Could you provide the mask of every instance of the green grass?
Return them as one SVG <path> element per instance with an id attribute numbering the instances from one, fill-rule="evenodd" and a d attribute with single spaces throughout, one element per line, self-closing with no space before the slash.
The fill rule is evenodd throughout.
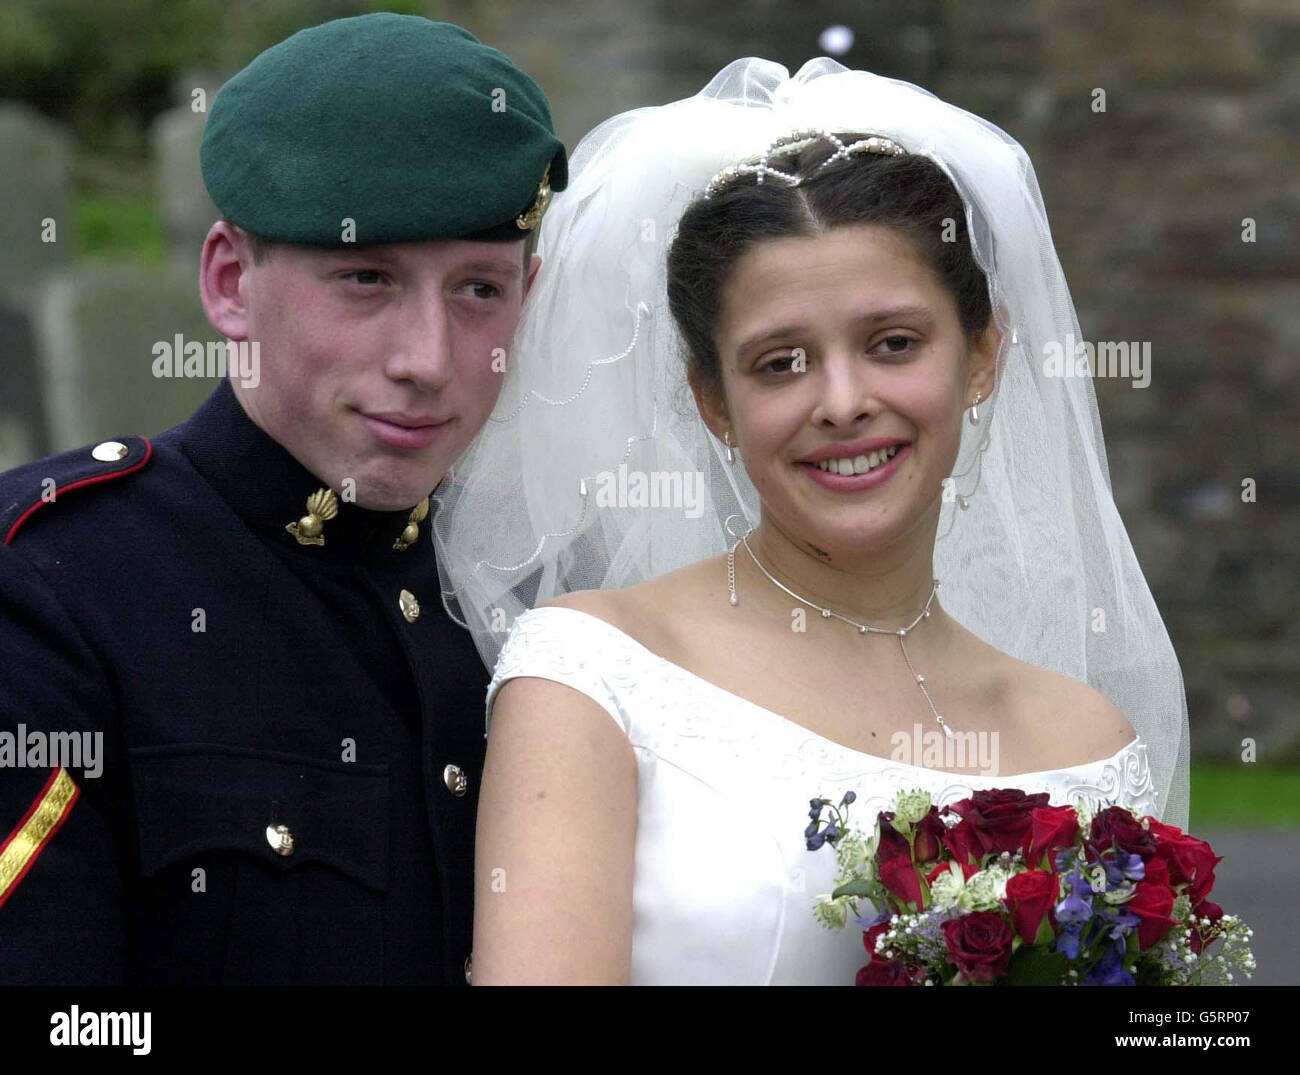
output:
<path id="1" fill-rule="evenodd" d="M 156 207 L 156 197 L 151 190 L 130 193 L 82 192 L 75 199 L 75 222 L 80 253 L 83 258 L 95 260 L 122 260 L 158 265 L 166 260 L 167 244 L 162 221 Z"/>
<path id="2" fill-rule="evenodd" d="M 1246 764 L 1197 762 L 1191 766 L 1191 833 L 1196 834 L 1198 828 L 1207 826 L 1300 827 L 1300 768 Z"/>

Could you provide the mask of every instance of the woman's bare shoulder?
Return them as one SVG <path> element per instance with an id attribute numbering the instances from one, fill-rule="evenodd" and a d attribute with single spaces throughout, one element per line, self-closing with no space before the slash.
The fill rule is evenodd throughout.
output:
<path id="1" fill-rule="evenodd" d="M 717 568 L 724 557 L 715 557 L 625 588 L 576 591 L 556 596 L 537 607 L 570 608 L 601 619 L 659 653 L 671 647 L 681 627 L 696 616 L 698 609 L 709 606 L 710 597 L 719 598 L 725 590 L 725 565 L 720 576 Z"/>
<path id="2" fill-rule="evenodd" d="M 1012 693 L 1018 700 L 1022 719 L 1036 729 L 1049 731 L 1067 757 L 1078 763 L 1109 758 L 1134 741 L 1137 734 L 1130 721 L 1106 696 L 1090 685 L 1063 674 L 1008 657 L 1008 674 L 1016 679 L 1016 687 Z"/>
<path id="3" fill-rule="evenodd" d="M 973 670 L 982 670 L 986 701 L 1007 713 L 1011 724 L 1020 734 L 1032 735 L 1046 731 L 1065 753 L 1079 760 L 1093 760 L 1111 756 L 1134 740 L 1136 732 L 1124 714 L 1098 690 L 1069 676 L 1025 662 L 991 645 L 958 623 L 964 635 L 967 667 Z"/>

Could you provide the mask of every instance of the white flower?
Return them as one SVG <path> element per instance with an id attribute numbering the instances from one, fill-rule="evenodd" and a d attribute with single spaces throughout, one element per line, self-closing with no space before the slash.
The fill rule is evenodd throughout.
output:
<path id="1" fill-rule="evenodd" d="M 896 818 L 908 824 L 915 824 L 920 822 L 929 812 L 933 804 L 930 794 L 926 791 L 921 789 L 916 789 L 898 793 L 895 814 Z"/>
<path id="2" fill-rule="evenodd" d="M 814 914 L 821 923 L 829 929 L 840 930 L 846 925 L 848 913 L 848 897 L 835 898 L 828 894 L 819 894 L 815 898 Z"/>
<path id="3" fill-rule="evenodd" d="M 950 868 L 938 874 L 930 889 L 931 899 L 931 907 L 936 910 L 946 910 L 960 903 L 966 883 L 960 868 L 956 863 L 949 863 Z"/>
<path id="4" fill-rule="evenodd" d="M 1007 882 L 1014 872 L 995 861 L 971 876 L 965 883 L 965 888 L 961 902 L 964 907 L 979 911 L 998 909 L 1000 901 L 1005 898 Z"/>

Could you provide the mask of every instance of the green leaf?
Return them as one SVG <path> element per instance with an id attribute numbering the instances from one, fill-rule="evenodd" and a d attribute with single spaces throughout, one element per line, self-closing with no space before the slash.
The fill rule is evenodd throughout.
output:
<path id="1" fill-rule="evenodd" d="M 1132 972 L 1141 954 L 1140 944 L 1137 929 L 1133 928 L 1126 936 L 1126 945 L 1124 961 L 1125 968 Z"/>
<path id="2" fill-rule="evenodd" d="M 1063 984 L 1069 961 L 1063 953 L 1055 953 L 1041 947 L 1025 946 L 1015 952 L 1009 963 L 1007 972 L 1000 984 L 1015 986 L 1046 986 Z"/>
<path id="3" fill-rule="evenodd" d="M 1050 949 L 1055 940 L 1055 935 L 1050 924 L 1049 915 L 1045 914 L 1040 922 L 1034 941 L 1035 945 L 1041 947 Z"/>
<path id="4" fill-rule="evenodd" d="M 838 887 L 832 893 L 833 898 L 848 896 L 863 898 L 870 897 L 872 893 L 872 882 L 863 878 L 858 878 Z"/>

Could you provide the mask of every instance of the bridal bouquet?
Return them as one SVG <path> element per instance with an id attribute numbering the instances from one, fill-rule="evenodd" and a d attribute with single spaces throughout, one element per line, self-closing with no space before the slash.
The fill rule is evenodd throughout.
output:
<path id="1" fill-rule="evenodd" d="M 818 896 L 814 914 L 828 928 L 843 929 L 851 911 L 862 928 L 869 961 L 857 974 L 857 985 L 1052 985 L 1156 985 L 1231 984 L 1234 969 L 1249 975 L 1256 965 L 1247 943 L 1253 931 L 1209 899 L 1219 858 L 1206 842 L 1119 805 L 1095 812 L 1083 798 L 1074 806 L 1050 806 L 1048 793 L 1028 794 L 1016 788 L 978 791 L 940 811 L 925 791 L 899 792 L 892 810 L 879 812 L 870 837 L 848 826 L 849 791 L 837 806 L 822 798 L 811 799 L 806 839 L 810 851 L 830 843 L 840 865 L 834 893 Z M 870 920 L 857 917 L 857 900 L 868 899 L 880 913 Z M 1217 953 L 1207 947 L 1221 940 Z"/>

